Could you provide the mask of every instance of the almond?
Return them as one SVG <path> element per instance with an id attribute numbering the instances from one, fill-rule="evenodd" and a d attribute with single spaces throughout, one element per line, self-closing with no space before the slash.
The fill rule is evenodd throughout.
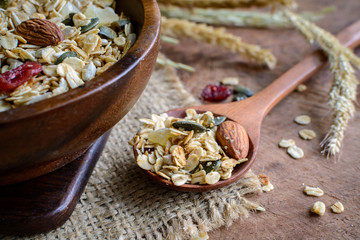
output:
<path id="1" fill-rule="evenodd" d="M 239 160 L 244 158 L 248 155 L 249 147 L 249 139 L 246 130 L 239 124 L 235 122 L 231 121 L 226 121 L 219 125 L 216 133 L 216 137 L 218 142 L 227 155 L 232 158 Z"/>
<path id="2" fill-rule="evenodd" d="M 28 43 L 40 46 L 44 46 L 55 45 L 59 44 L 64 39 L 63 34 L 60 28 L 54 23 L 50 21 L 43 19 L 29 19 L 31 20 L 24 21 L 16 27 L 16 33 L 26 39 Z"/>

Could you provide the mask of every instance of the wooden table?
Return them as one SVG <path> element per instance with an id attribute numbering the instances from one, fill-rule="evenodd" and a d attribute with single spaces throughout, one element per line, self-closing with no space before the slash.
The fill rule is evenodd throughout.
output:
<path id="1" fill-rule="evenodd" d="M 210 239 L 360 239 L 360 108 L 356 107 L 357 112 L 348 127 L 340 156 L 335 159 L 327 159 L 320 154 L 320 143 L 330 126 L 331 115 L 328 104 L 328 92 L 331 85 L 332 77 L 328 70 L 324 69 L 307 82 L 308 90 L 302 93 L 294 92 L 274 108 L 265 119 L 262 129 L 262 135 L 260 149 L 253 169 L 256 173 L 268 175 L 275 188 L 272 192 L 262 194 L 252 199 L 257 201 L 266 208 L 266 212 L 251 215 L 246 221 L 238 220 L 229 228 L 222 228 L 210 233 Z M 210 83 L 217 83 L 224 77 L 238 77 L 243 85 L 247 86 L 257 92 L 265 87 L 312 51 L 312 49 L 297 31 L 290 29 L 275 29 L 271 30 L 243 28 L 228 28 L 229 31 L 242 37 L 245 41 L 258 44 L 271 50 L 278 57 L 278 63 L 275 69 L 271 70 L 248 63 L 238 56 L 212 46 L 198 43 L 188 40 L 183 41 L 177 46 L 163 45 L 162 50 L 171 59 L 188 64 L 196 68 L 196 73 L 179 71 L 184 87 L 195 96 L 199 97 L 204 86 Z M 336 33 L 360 18 L 360 2 L 356 0 L 339 1 L 335 0 L 302 0 L 300 4 L 300 10 L 317 10 L 330 5 L 336 6 L 336 11 L 329 14 L 317 24 L 333 33 Z M 312 129 L 318 134 L 317 138 L 311 141 L 302 140 L 298 136 L 298 131 L 303 128 L 293 122 L 294 117 L 301 114 L 309 114 L 312 118 L 312 123 L 306 127 Z M 278 142 L 283 139 L 293 138 L 306 154 L 302 160 L 295 160 L 289 157 L 285 150 L 277 147 Z M 305 185 L 317 186 L 324 190 L 325 195 L 319 198 L 304 195 L 302 191 Z M 321 217 L 311 214 L 309 210 L 314 202 L 319 200 L 323 201 L 327 207 L 325 215 Z M 345 207 L 345 212 L 341 214 L 335 214 L 330 211 L 330 206 L 337 201 L 341 201 Z M 360 54 L 359 48 L 356 54 Z"/>

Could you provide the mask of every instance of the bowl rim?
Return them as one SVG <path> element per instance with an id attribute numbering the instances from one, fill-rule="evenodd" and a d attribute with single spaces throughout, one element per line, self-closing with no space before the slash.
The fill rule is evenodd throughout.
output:
<path id="1" fill-rule="evenodd" d="M 139 0 L 142 4 L 144 15 L 144 20 L 142 28 L 138 37 L 134 45 L 130 49 L 125 56 L 118 61 L 103 73 L 79 87 L 72 89 L 65 93 L 27 105 L 12 109 L 0 112 L 0 125 L 14 122 L 37 116 L 60 108 L 68 104 L 72 104 L 90 96 L 98 92 L 119 80 L 124 80 L 124 76 L 135 68 L 138 64 L 151 50 L 156 44 L 158 36 L 160 35 L 160 26 L 161 19 L 160 12 L 156 0 Z"/>

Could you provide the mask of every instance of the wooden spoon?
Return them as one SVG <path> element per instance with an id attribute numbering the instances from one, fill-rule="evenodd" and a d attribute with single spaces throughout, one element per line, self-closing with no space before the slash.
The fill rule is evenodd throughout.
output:
<path id="1" fill-rule="evenodd" d="M 226 186 L 238 180 L 244 173 L 248 171 L 254 162 L 259 146 L 261 125 L 264 118 L 271 109 L 279 102 L 288 95 L 295 90 L 298 85 L 304 82 L 326 65 L 326 59 L 322 51 L 318 50 L 308 56 L 282 75 L 275 81 L 259 93 L 245 100 L 238 102 L 219 104 L 202 105 L 198 106 L 174 109 L 167 112 L 168 115 L 181 118 L 185 117 L 185 109 L 192 108 L 201 113 L 206 111 L 210 111 L 217 115 L 225 116 L 229 119 L 242 125 L 246 130 L 249 137 L 249 151 L 247 157 L 248 161 L 237 166 L 234 170 L 231 177 L 225 180 L 221 180 L 215 184 L 211 185 L 204 185 L 186 184 L 179 186 L 175 186 L 169 181 L 149 171 L 145 171 L 153 180 L 162 185 L 172 189 L 190 192 L 200 192 L 212 190 Z M 360 44 L 360 21 L 357 21 L 337 35 L 337 37 L 343 45 L 352 48 Z"/>

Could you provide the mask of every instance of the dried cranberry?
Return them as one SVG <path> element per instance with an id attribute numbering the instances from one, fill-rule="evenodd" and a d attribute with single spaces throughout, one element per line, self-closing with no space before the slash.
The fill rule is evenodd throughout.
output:
<path id="1" fill-rule="evenodd" d="M 227 87 L 223 85 L 207 85 L 203 90 L 202 92 L 202 96 L 204 100 L 209 101 L 220 101 L 224 100 L 231 95 L 232 91 Z"/>
<path id="2" fill-rule="evenodd" d="M 27 62 L 15 68 L 0 75 L 0 91 L 11 91 L 15 89 L 38 74 L 42 71 L 42 66 L 40 63 L 36 62 Z"/>

